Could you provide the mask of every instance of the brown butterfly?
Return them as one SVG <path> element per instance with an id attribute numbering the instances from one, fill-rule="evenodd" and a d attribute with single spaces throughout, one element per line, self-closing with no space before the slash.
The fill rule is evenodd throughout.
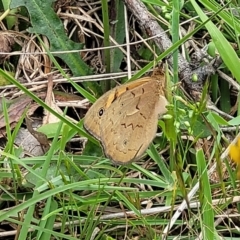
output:
<path id="1" fill-rule="evenodd" d="M 117 164 L 127 164 L 141 157 L 152 141 L 156 134 L 159 115 L 163 115 L 167 111 L 166 106 L 168 103 L 165 97 L 164 91 L 165 85 L 165 76 L 163 74 L 150 77 L 145 77 L 120 86 L 118 86 L 107 92 L 96 101 L 88 111 L 84 120 L 84 128 L 92 135 L 99 140 L 103 148 L 106 157 L 110 159 Z"/>

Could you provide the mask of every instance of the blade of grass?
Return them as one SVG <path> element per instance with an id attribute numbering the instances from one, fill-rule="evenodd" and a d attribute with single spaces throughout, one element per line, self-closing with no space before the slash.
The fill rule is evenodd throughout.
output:
<path id="1" fill-rule="evenodd" d="M 216 102 L 218 98 L 219 94 L 219 84 L 218 86 L 219 79 L 217 74 L 213 74 L 215 75 L 212 75 L 210 80 L 211 84 L 211 94 L 213 102 Z"/>
<path id="2" fill-rule="evenodd" d="M 104 29 L 104 47 L 108 47 L 104 49 L 104 62 L 106 66 L 106 70 L 109 74 L 110 70 L 110 48 L 108 48 L 110 45 L 110 37 L 109 39 L 110 34 L 109 17 L 108 12 L 109 10 L 108 5 L 108 1 L 106 0 L 101 0 L 102 6 L 103 27 Z M 110 81 L 106 81 L 108 80 L 104 81 L 104 87 L 103 92 L 105 92 L 109 90 L 110 88 Z"/>
<path id="3" fill-rule="evenodd" d="M 148 153 L 151 158 L 158 164 L 159 168 L 161 171 L 166 181 L 171 185 L 174 183 L 174 179 L 172 177 L 171 173 L 167 167 L 163 160 L 160 156 L 155 147 L 153 143 L 151 143 L 149 147 L 149 150 L 147 150 Z"/>
<path id="4" fill-rule="evenodd" d="M 50 233 L 46 232 L 46 229 L 52 230 L 55 222 L 56 216 L 57 215 L 53 215 L 46 220 L 41 220 L 39 226 L 43 228 L 45 230 L 41 231 L 38 231 L 37 234 L 36 239 L 40 239 L 45 240 L 51 239 L 51 235 L 52 236 Z M 46 202 L 43 213 L 43 217 L 50 212 L 55 211 L 58 207 L 58 203 L 51 197 L 49 197 Z"/>
<path id="5" fill-rule="evenodd" d="M 200 200 L 201 206 L 202 222 L 203 226 L 202 224 L 203 239 L 215 239 L 214 215 L 214 213 L 213 209 L 211 190 L 210 184 L 207 172 L 206 161 L 202 148 L 196 152 L 196 157 L 199 176 L 200 190 Z"/>
<path id="6" fill-rule="evenodd" d="M 111 21 L 115 21 L 112 23 L 111 32 L 111 36 L 115 39 L 118 44 L 123 44 L 125 39 L 125 30 L 124 11 L 124 2 L 121 0 L 113 0 L 115 1 L 111 1 L 111 7 L 112 9 L 112 4 L 115 11 L 113 11 L 110 17 Z M 114 48 L 110 50 L 111 58 L 111 68 L 110 72 L 119 72 L 120 66 L 123 60 L 124 55 L 122 51 L 118 48 Z"/>
<path id="7" fill-rule="evenodd" d="M 176 1 L 177 0 L 173 1 L 172 19 L 172 41 L 174 45 L 179 39 L 179 18 L 180 4 L 178 0 Z M 178 81 L 178 49 L 177 47 L 173 54 L 173 82 L 176 84 Z"/>

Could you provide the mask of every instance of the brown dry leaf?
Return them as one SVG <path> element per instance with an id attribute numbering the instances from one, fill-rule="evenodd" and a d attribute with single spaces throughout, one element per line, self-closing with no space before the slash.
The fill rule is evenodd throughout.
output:
<path id="1" fill-rule="evenodd" d="M 8 117 L 9 121 L 7 124 L 10 124 L 12 128 L 12 124 L 17 123 L 22 116 L 27 107 L 29 106 L 32 100 L 32 99 L 24 95 L 22 96 L 10 101 L 5 100 L 8 107 Z M 1 108 L 0 119 L 0 129 L 5 127 L 6 125 L 5 119 L 2 110 L 2 101 L 0 104 Z"/>
<path id="2" fill-rule="evenodd" d="M 38 141 L 28 130 L 29 129 L 20 128 L 17 134 L 16 138 L 14 142 L 17 146 L 22 147 L 23 151 L 24 149 L 24 154 L 30 155 L 33 156 L 40 156 L 44 155 L 44 150 L 42 146 Z M 24 156 L 25 155 L 21 156 L 24 157 Z"/>

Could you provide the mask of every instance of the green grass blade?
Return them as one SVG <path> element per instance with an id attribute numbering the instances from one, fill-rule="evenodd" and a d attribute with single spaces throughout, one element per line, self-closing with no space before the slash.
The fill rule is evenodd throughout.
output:
<path id="1" fill-rule="evenodd" d="M 204 156 L 203 150 L 201 149 L 196 152 L 196 156 L 198 171 L 200 177 L 199 181 L 200 185 L 200 199 L 201 207 L 202 221 L 202 225 L 203 239 L 215 239 L 214 234 L 215 234 L 214 219 L 214 214 L 212 202 L 211 188 L 207 172 L 206 161 L 205 157 Z"/>

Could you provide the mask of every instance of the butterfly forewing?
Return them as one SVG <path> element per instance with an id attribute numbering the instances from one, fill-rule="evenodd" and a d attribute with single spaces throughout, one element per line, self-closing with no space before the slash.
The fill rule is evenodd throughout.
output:
<path id="1" fill-rule="evenodd" d="M 143 84 L 131 90 L 128 90 L 115 100 L 105 113 L 102 119 L 103 124 L 100 128 L 101 142 L 106 156 L 111 159 L 116 163 L 121 164 L 125 164 L 130 162 L 134 159 L 139 158 L 144 152 L 155 136 L 157 129 L 158 115 L 166 112 L 166 107 L 167 101 L 164 101 L 160 98 L 158 89 L 159 87 L 159 82 L 154 80 Z"/>

